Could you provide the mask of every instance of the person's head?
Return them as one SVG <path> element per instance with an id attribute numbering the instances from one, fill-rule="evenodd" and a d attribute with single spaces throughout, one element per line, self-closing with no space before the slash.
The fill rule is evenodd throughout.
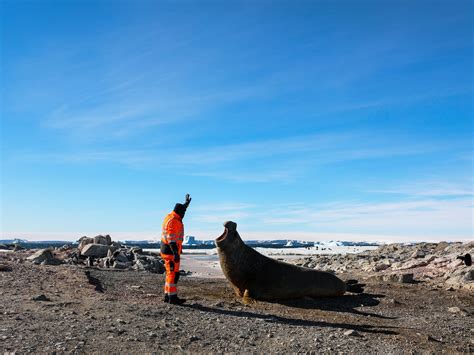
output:
<path id="1" fill-rule="evenodd" d="M 187 207 L 184 205 L 180 203 L 177 203 L 175 206 L 173 211 L 178 214 L 181 218 L 185 218 L 184 217 L 186 210 Z"/>

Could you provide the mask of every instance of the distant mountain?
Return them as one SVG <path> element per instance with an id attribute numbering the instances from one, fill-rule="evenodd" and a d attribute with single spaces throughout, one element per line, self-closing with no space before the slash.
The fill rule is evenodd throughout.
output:
<path id="1" fill-rule="evenodd" d="M 316 246 L 319 247 L 346 246 L 379 246 L 381 243 L 363 241 L 359 242 L 349 241 L 319 241 L 315 242 L 283 239 L 277 240 L 248 240 L 243 242 L 250 247 L 271 248 L 304 248 Z M 63 241 L 30 241 L 16 238 L 18 239 L 8 239 L 0 240 L 0 244 L 18 244 L 26 248 L 36 248 L 59 247 L 65 245 L 77 245 L 77 242 Z M 183 242 L 183 248 L 194 249 L 208 249 L 215 248 L 215 244 L 214 240 L 199 240 L 194 236 L 186 236 Z M 158 240 L 124 240 L 119 242 L 124 245 L 150 249 L 156 249 L 160 247 L 161 242 Z"/>
<path id="2" fill-rule="evenodd" d="M 28 243 L 28 241 L 23 239 L 3 239 L 5 240 L 0 240 L 0 243 L 5 244 L 13 244 Z"/>
<path id="3" fill-rule="evenodd" d="M 326 246 L 324 247 L 333 246 L 378 246 L 382 244 L 376 242 L 372 242 L 360 241 L 362 242 L 354 241 L 331 241 L 333 240 L 326 242 L 314 242 L 314 246 Z"/>
<path id="4" fill-rule="evenodd" d="M 161 242 L 157 240 L 124 240 L 122 241 L 118 241 L 122 244 L 131 245 L 140 244 L 144 245 L 149 244 L 156 244 Z"/>

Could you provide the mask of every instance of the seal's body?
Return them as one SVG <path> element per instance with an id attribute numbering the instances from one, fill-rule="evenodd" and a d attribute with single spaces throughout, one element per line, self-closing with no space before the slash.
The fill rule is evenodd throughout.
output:
<path id="1" fill-rule="evenodd" d="M 247 296 L 255 299 L 268 300 L 274 300 L 293 299 L 305 297 L 319 297 L 342 296 L 346 290 L 346 285 L 341 279 L 330 273 L 296 266 L 266 257 L 243 243 L 236 229 L 236 223 L 228 221 L 224 225 L 225 231 L 216 241 L 221 267 L 225 275 L 232 285 L 239 296 Z"/>

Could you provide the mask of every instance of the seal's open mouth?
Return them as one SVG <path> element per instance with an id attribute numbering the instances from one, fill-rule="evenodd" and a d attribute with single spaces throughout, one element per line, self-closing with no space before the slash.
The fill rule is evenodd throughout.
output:
<path id="1" fill-rule="evenodd" d="M 228 234 L 228 230 L 229 229 L 225 228 L 223 234 L 216 239 L 217 244 L 218 243 L 221 242 L 225 240 Z"/>

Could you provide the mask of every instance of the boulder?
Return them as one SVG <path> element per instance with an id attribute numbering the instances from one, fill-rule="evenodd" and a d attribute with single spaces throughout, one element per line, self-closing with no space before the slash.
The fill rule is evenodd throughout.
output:
<path id="1" fill-rule="evenodd" d="M 425 253 L 423 250 L 416 250 L 412 253 L 411 258 L 424 258 L 426 254 Z"/>
<path id="2" fill-rule="evenodd" d="M 145 271 L 147 266 L 147 263 L 142 260 L 139 259 L 135 261 L 133 265 L 133 269 L 139 271 Z"/>
<path id="3" fill-rule="evenodd" d="M 122 252 L 121 252 L 115 257 L 116 261 L 120 262 L 125 263 L 129 262 L 129 258 Z"/>
<path id="4" fill-rule="evenodd" d="M 163 263 L 162 260 L 157 257 L 142 257 L 139 259 L 134 261 L 133 268 L 135 270 L 143 271 L 147 271 L 153 273 L 161 274 L 165 272 L 165 268 Z"/>
<path id="5" fill-rule="evenodd" d="M 84 236 L 77 241 L 79 241 L 79 245 L 78 247 L 79 251 L 82 251 L 85 246 L 89 244 L 93 244 L 94 243 L 94 239 L 93 238 L 89 238 L 85 236 Z"/>
<path id="6" fill-rule="evenodd" d="M 156 273 L 161 274 L 165 272 L 165 267 L 162 261 L 158 259 L 152 259 L 151 267 L 147 270 L 153 273 Z"/>
<path id="7" fill-rule="evenodd" d="M 116 241 L 112 242 L 110 245 L 113 249 L 114 250 L 119 249 L 123 246 L 118 242 L 114 242 Z"/>
<path id="8" fill-rule="evenodd" d="M 115 261 L 113 265 L 113 268 L 116 269 L 127 269 L 133 265 L 130 262 L 124 263 L 116 261 Z"/>
<path id="9" fill-rule="evenodd" d="M 27 259 L 35 264 L 55 264 L 60 263 L 60 261 L 54 257 L 53 252 L 49 249 L 41 249 L 36 252 L 27 258 Z"/>
<path id="10" fill-rule="evenodd" d="M 87 256 L 98 257 L 98 258 L 107 256 L 108 252 L 111 248 L 110 246 L 101 244 L 87 244 L 81 251 L 81 255 L 83 256 Z"/>
<path id="11" fill-rule="evenodd" d="M 106 236 L 100 235 L 99 235 L 93 238 L 93 240 L 94 244 L 111 245 L 112 243 L 110 235 L 104 235 Z"/>
<path id="12" fill-rule="evenodd" d="M 439 253 L 445 250 L 449 245 L 447 242 L 443 241 L 439 243 L 438 243 L 434 250 L 435 252 Z"/>

